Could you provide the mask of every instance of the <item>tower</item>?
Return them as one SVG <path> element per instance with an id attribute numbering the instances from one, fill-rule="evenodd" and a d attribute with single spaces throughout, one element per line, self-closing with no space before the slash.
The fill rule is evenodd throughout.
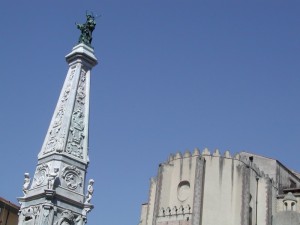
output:
<path id="1" fill-rule="evenodd" d="M 86 14 L 87 20 L 85 24 L 77 24 L 77 28 L 81 30 L 81 35 L 78 43 L 66 57 L 69 67 L 64 84 L 62 89 L 47 133 L 43 144 L 38 156 L 38 163 L 32 180 L 27 172 L 25 175 L 23 190 L 24 196 L 18 199 L 21 205 L 18 225 L 50 225 L 54 224 L 59 225 L 83 225 L 86 221 L 87 214 L 94 206 L 90 203 L 93 192 L 93 179 L 89 180 L 87 191 L 85 190 L 86 182 L 86 174 L 89 162 L 88 151 L 89 100 L 90 82 L 91 69 L 98 63 L 91 46 L 92 34 L 96 24 L 94 15 Z"/>

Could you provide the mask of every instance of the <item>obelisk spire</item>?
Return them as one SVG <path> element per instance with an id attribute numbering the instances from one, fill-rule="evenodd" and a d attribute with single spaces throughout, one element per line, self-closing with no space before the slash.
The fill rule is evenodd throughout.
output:
<path id="1" fill-rule="evenodd" d="M 93 54 L 93 49 L 81 43 L 74 47 L 72 52 L 66 56 L 66 59 L 69 64 L 69 70 L 67 75 L 53 116 L 45 139 L 38 157 L 40 160 L 50 154 L 61 154 L 68 155 L 77 160 L 86 163 L 88 162 L 88 134 L 89 100 L 90 78 L 90 71 L 93 66 L 97 64 L 97 60 Z"/>
<path id="2" fill-rule="evenodd" d="M 90 78 L 91 70 L 97 63 L 93 48 L 91 47 L 92 33 L 96 25 L 93 14 L 86 14 L 87 20 L 85 24 L 77 24 L 77 27 L 81 30 L 80 43 L 73 48 L 71 52 L 66 56 L 66 60 L 69 66 L 65 81 L 62 89 L 42 147 L 38 157 L 38 164 L 32 180 L 26 172 L 23 188 L 24 197 L 18 199 L 21 204 L 19 220 L 19 225 L 32 224 L 36 225 L 71 224 L 83 225 L 86 221 L 86 215 L 93 207 L 90 202 L 92 197 L 94 180 L 91 179 L 86 191 L 86 173 L 89 161 L 88 150 L 89 105 L 90 87 Z"/>

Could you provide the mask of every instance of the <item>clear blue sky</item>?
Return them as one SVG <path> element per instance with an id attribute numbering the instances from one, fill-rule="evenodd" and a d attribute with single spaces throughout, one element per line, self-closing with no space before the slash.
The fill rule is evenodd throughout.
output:
<path id="1" fill-rule="evenodd" d="M 92 201 L 96 208 L 89 214 L 88 224 L 123 225 L 136 225 L 139 221 L 141 203 L 147 202 L 150 177 L 156 175 L 159 162 L 165 161 L 170 153 L 207 147 L 211 149 L 229 150 L 233 153 L 244 150 L 278 159 L 288 167 L 300 171 L 299 157 L 300 139 L 300 2 L 295 0 L 208 1 L 170 0 L 128 0 L 124 1 L 104 0 L 86 0 L 42 1 L 33 0 L 29 1 L 0 1 L 0 21 L 1 89 L 2 102 L 0 114 L 2 123 L 0 128 L 1 146 L 1 176 L 0 195 L 16 203 L 16 197 L 22 196 L 23 173 L 28 172 L 33 175 L 37 161 L 37 155 L 40 150 L 68 68 L 64 58 L 77 42 L 79 35 L 74 22 L 84 22 L 86 8 L 102 15 L 97 21 L 93 44 L 100 63 L 92 70 L 90 125 L 90 165 L 87 177 L 95 179 L 95 192 Z"/>

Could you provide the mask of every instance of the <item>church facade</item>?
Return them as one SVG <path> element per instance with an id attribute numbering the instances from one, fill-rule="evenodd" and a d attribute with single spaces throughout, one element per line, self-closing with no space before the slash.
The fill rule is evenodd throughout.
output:
<path id="1" fill-rule="evenodd" d="M 170 156 L 166 162 L 160 164 L 157 176 L 151 179 L 148 203 L 142 205 L 140 221 L 140 225 L 260 225 L 289 225 L 300 224 L 300 203 L 299 199 L 300 195 L 300 177 L 298 173 L 292 171 L 276 160 L 245 152 L 244 151 L 232 157 L 228 151 L 221 155 L 217 149 L 212 153 L 206 148 L 202 153 L 197 149 L 192 153 L 186 151 L 183 155 L 179 153 Z"/>

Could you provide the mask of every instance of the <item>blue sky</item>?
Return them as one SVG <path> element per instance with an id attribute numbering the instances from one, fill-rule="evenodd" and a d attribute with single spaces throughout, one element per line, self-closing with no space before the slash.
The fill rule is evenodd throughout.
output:
<path id="1" fill-rule="evenodd" d="M 243 150 L 278 159 L 288 167 L 300 171 L 299 161 L 300 137 L 300 2 L 295 0 L 281 1 L 272 0 L 258 1 L 241 1 L 138 0 L 116 1 L 112 0 L 78 1 L 1 1 L 0 8 L 1 89 L 2 105 L 0 113 L 2 124 L 0 129 L 1 143 L 1 176 L 0 195 L 14 202 L 22 194 L 23 172 L 34 173 L 37 158 L 52 116 L 68 67 L 64 58 L 78 41 L 79 33 L 74 24 L 85 20 L 85 10 L 91 10 L 103 16 L 97 20 L 93 43 L 99 64 L 92 70 L 90 124 L 90 164 L 87 178 L 95 178 L 95 192 L 92 201 L 96 208 L 89 214 L 88 224 L 125 225 L 139 224 L 140 204 L 147 202 L 150 177 L 156 175 L 159 162 L 165 161 L 170 153 L 207 147 L 212 151 L 217 148 L 222 152 L 229 149 L 232 154 Z"/>

